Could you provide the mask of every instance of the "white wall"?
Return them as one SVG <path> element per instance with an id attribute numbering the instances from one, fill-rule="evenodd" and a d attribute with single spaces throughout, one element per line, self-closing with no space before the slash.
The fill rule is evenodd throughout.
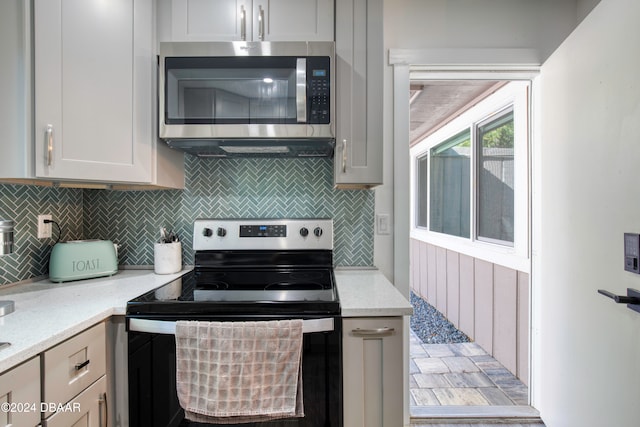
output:
<path id="1" fill-rule="evenodd" d="M 601 0 L 577 0 L 577 16 L 578 22 L 582 21 Z"/>
<path id="2" fill-rule="evenodd" d="M 576 1 L 590 2 L 594 0 L 384 0 L 384 30 L 385 50 L 394 49 L 446 49 L 519 48 L 538 49 L 541 61 L 547 58 L 578 23 Z M 406 296 L 409 292 L 409 230 L 408 131 L 406 140 L 394 140 L 394 120 L 408 127 L 408 117 L 394 117 L 393 105 L 394 94 L 393 67 L 388 66 L 385 72 L 384 83 L 384 185 L 376 189 L 376 213 L 390 214 L 394 225 L 391 235 L 375 235 L 375 264 Z M 394 175 L 400 178 L 395 184 L 399 191 L 394 194 Z M 394 162 L 401 166 L 394 173 Z M 398 158 L 404 153 L 405 159 Z"/>
<path id="3" fill-rule="evenodd" d="M 538 48 L 544 58 L 548 57 L 577 24 L 576 0 L 385 0 L 385 38 L 389 47 L 396 48 L 496 48 L 504 47 L 517 48 Z M 585 2 L 595 0 L 579 0 Z"/>
<path id="4" fill-rule="evenodd" d="M 603 0 L 541 68 L 540 132 L 535 160 L 535 204 L 533 284 L 535 330 L 534 403 L 548 427 L 601 426 L 631 427 L 640 425 L 637 406 L 640 399 L 640 315 L 598 294 L 597 290 L 602 288 L 624 295 L 627 287 L 640 289 L 640 276 L 623 271 L 623 232 L 640 232 L 640 200 L 636 187 L 640 179 L 640 97 L 638 41 L 640 37 L 640 3 L 636 0 Z"/>

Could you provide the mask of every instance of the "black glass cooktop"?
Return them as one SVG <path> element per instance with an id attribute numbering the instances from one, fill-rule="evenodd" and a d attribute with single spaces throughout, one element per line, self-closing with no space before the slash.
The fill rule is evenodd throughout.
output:
<path id="1" fill-rule="evenodd" d="M 127 314 L 178 314 L 197 313 L 201 314 L 226 312 L 233 313 L 272 313 L 276 312 L 289 313 L 339 313 L 339 303 L 334 284 L 333 270 L 329 268 L 307 269 L 201 271 L 193 271 L 163 286 L 148 292 L 128 302 L 127 307 Z"/>
<path id="2" fill-rule="evenodd" d="M 196 251 L 195 256 L 195 267 L 193 271 L 166 285 L 146 293 L 128 302 L 127 315 L 176 315 L 187 314 L 202 315 L 227 313 L 232 314 L 269 314 L 340 313 L 340 308 L 335 286 L 331 251 L 284 251 L 245 250 L 241 251 Z"/>

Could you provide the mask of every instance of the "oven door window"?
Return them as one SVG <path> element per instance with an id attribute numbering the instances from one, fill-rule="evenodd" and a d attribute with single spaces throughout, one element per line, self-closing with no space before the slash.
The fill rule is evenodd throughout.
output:
<path id="1" fill-rule="evenodd" d="M 129 413 L 131 426 L 183 427 L 205 427 L 215 425 L 190 422 L 184 418 L 184 413 L 178 402 L 175 387 L 175 338 L 171 335 L 163 335 L 129 332 Z M 258 423 L 231 424 L 225 423 L 228 427 L 342 427 L 342 371 L 340 333 L 340 321 L 336 318 L 336 330 L 328 333 L 309 333 L 304 336 L 302 357 L 304 418 L 291 418 Z"/>
<path id="2" fill-rule="evenodd" d="M 165 124 L 294 124 L 298 122 L 298 104 L 304 101 L 299 99 L 303 94 L 296 91 L 300 65 L 296 57 L 226 57 L 222 58 L 202 57 L 170 57 L 165 59 Z"/>

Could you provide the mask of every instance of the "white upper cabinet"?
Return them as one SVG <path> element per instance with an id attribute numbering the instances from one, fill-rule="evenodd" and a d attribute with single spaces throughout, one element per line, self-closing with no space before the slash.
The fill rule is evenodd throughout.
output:
<path id="1" fill-rule="evenodd" d="M 153 22 L 155 18 L 152 0 L 34 0 L 35 88 L 35 175 L 40 178 L 122 182 L 152 183 L 154 175 L 153 101 Z"/>
<path id="2" fill-rule="evenodd" d="M 384 59 L 382 13 L 383 9 L 382 0 L 338 0 L 336 7 L 336 118 L 336 140 L 334 180 L 336 188 L 368 188 L 382 183 L 383 117 L 383 81 Z"/>
<path id="3" fill-rule="evenodd" d="M 248 40 L 251 40 L 251 28 L 252 24 L 250 0 L 173 0 L 171 3 L 172 41 L 227 41 L 242 40 L 248 36 Z"/>
<path id="4" fill-rule="evenodd" d="M 172 0 L 172 41 L 334 41 L 334 0 Z"/>
<path id="5" fill-rule="evenodd" d="M 155 0 L 13 0 L 0 2 L 0 53 L 4 59 L 0 63 L 0 93 L 7 96 L 0 97 L 0 126 L 4 131 L 4 144 L 0 158 L 0 181 L 49 185 L 52 181 L 75 187 L 124 187 L 184 188 L 184 155 L 157 141 L 155 125 L 156 104 L 155 100 L 156 64 L 154 44 Z"/>

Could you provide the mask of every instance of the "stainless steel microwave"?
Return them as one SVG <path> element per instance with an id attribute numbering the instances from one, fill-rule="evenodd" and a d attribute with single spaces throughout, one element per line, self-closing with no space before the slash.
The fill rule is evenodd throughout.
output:
<path id="1" fill-rule="evenodd" d="M 252 156 L 332 156 L 335 139 L 335 83 L 335 47 L 333 42 L 169 42 L 160 44 L 159 69 L 159 136 L 171 146 L 200 156 L 223 157 Z"/>

